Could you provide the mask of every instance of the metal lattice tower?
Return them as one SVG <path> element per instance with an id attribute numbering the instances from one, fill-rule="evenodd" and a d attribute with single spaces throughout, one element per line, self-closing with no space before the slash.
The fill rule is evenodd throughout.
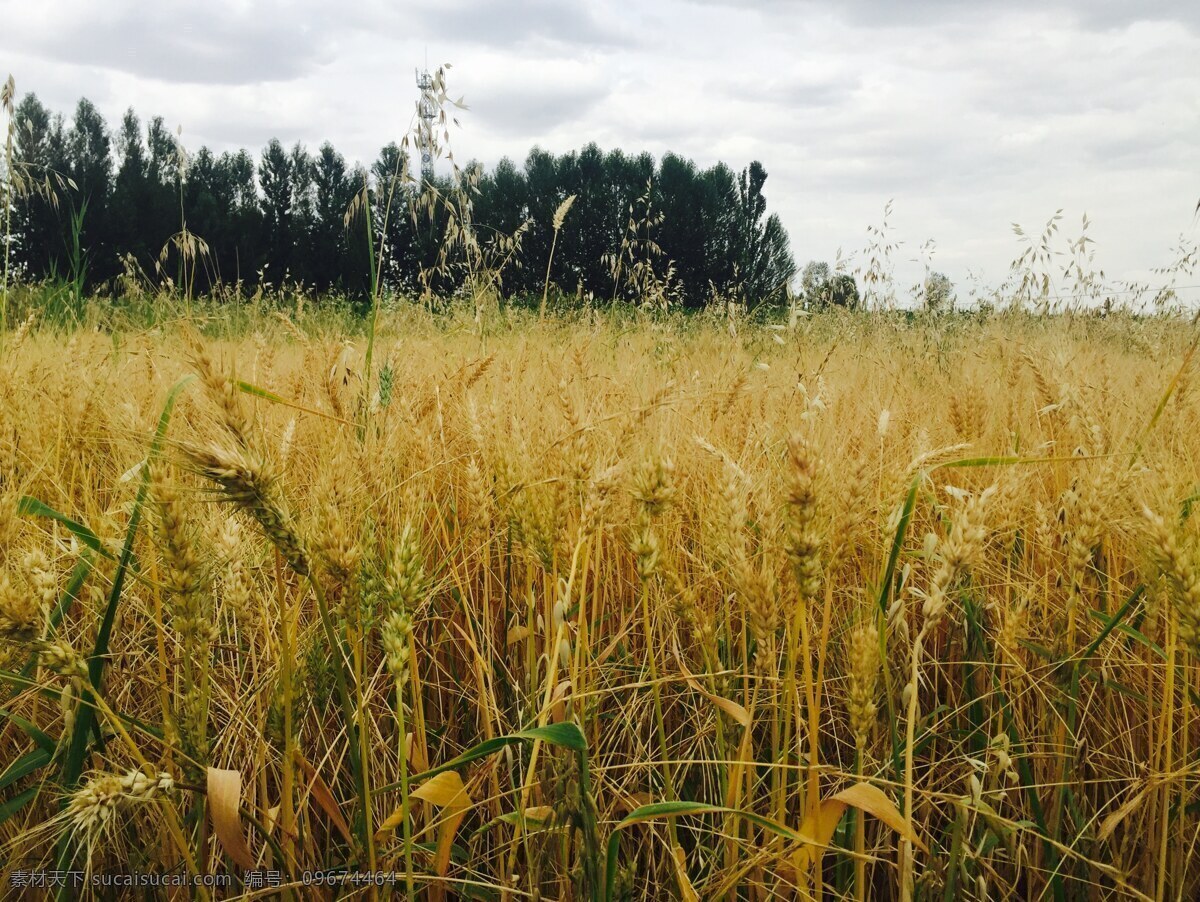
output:
<path id="1" fill-rule="evenodd" d="M 416 73 L 416 83 L 421 93 L 418 103 L 418 116 L 419 120 L 416 145 L 421 158 L 421 169 L 423 181 L 431 181 L 433 177 L 434 146 L 433 127 L 437 109 L 437 105 L 434 89 L 434 81 L 427 69 Z"/>

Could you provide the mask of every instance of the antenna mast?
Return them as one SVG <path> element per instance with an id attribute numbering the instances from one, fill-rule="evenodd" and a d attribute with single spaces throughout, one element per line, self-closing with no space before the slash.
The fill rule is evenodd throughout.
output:
<path id="1" fill-rule="evenodd" d="M 427 68 L 416 73 L 416 83 L 421 93 L 418 103 L 418 116 L 419 120 L 416 145 L 421 157 L 421 166 L 422 180 L 426 182 L 432 181 L 433 175 L 434 147 L 433 126 L 436 115 L 437 105 L 434 89 L 434 81 Z"/>

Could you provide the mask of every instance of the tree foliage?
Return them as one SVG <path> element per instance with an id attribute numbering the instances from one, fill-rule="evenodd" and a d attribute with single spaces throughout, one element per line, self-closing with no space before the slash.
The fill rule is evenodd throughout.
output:
<path id="1" fill-rule="evenodd" d="M 490 171 L 468 166 L 474 174 L 457 207 L 429 200 L 409 175 L 407 154 L 397 142 L 386 145 L 367 171 L 351 165 L 328 141 L 312 153 L 298 143 L 290 149 L 274 138 L 254 157 L 246 151 L 217 154 L 203 147 L 189 157 L 159 116 L 142 122 L 131 108 L 112 132 L 91 102 L 81 99 L 68 128 L 30 93 L 18 104 L 16 158 L 39 171 L 61 173 L 65 189 L 56 196 L 31 194 L 21 199 L 15 218 L 24 271 L 34 279 L 64 274 L 72 238 L 70 215 L 85 208 L 80 238 L 89 262 L 87 277 L 92 289 L 133 268 L 152 277 L 176 278 L 185 244 L 201 257 L 193 274 L 196 290 L 206 291 L 218 284 L 297 284 L 360 295 L 368 283 L 368 237 L 381 252 L 377 269 L 386 287 L 394 292 L 454 292 L 466 275 L 466 265 L 442 266 L 448 235 L 479 247 L 504 247 L 507 258 L 498 288 L 508 295 L 540 295 L 546 273 L 557 291 L 603 302 L 617 298 L 641 302 L 648 286 L 688 306 L 699 307 L 716 297 L 756 304 L 783 301 L 797 272 L 780 218 L 767 212 L 765 168 L 756 160 L 737 175 L 723 163 L 704 169 L 677 155 L 633 155 L 592 145 L 559 156 L 535 147 L 520 165 L 506 158 Z M 561 225 L 553 255 L 555 210 L 572 195 L 576 199 Z M 367 186 L 372 234 L 357 198 Z M 453 194 L 449 179 L 434 184 L 444 198 Z"/>
<path id="2" fill-rule="evenodd" d="M 801 275 L 800 295 L 807 309 L 822 310 L 835 306 L 850 309 L 857 309 L 861 302 L 857 285 L 853 277 L 846 273 L 833 273 L 825 261 L 810 261 L 804 268 Z"/>
<path id="3" fill-rule="evenodd" d="M 947 276 L 939 272 L 930 272 L 926 278 L 922 290 L 922 303 L 926 311 L 935 314 L 947 313 L 953 309 L 955 299 L 953 285 Z"/>

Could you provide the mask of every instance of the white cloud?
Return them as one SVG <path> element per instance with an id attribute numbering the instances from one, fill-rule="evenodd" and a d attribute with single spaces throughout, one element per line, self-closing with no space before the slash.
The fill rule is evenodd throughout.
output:
<path id="1" fill-rule="evenodd" d="M 512 4 L 347 2 L 339 5 L 218 0 L 150 6 L 124 0 L 98 5 L 75 0 L 0 0 L 0 63 L 52 107 L 68 114 L 81 94 L 93 99 L 114 125 L 126 106 L 182 126 L 186 144 L 260 149 L 270 137 L 314 146 L 327 138 L 351 158 L 368 160 L 410 124 L 415 98 L 413 68 L 451 60 L 450 90 L 472 106 L 451 138 L 457 158 L 495 163 L 504 154 L 520 161 L 534 144 L 562 153 L 595 139 L 604 148 L 677 152 L 707 166 L 721 158 L 737 169 L 759 158 L 769 171 L 767 198 L 786 224 L 799 262 L 858 248 L 889 198 L 895 198 L 893 222 L 905 244 L 897 256 L 900 284 L 911 283 L 920 267 L 906 262 L 927 237 L 937 239 L 936 264 L 960 282 L 970 269 L 998 281 L 1016 250 L 1008 225 L 1015 220 L 1036 228 L 1060 206 L 1074 223 L 1086 209 L 1094 223 L 1098 262 L 1111 277 L 1133 276 L 1165 261 L 1178 232 L 1189 229 L 1200 186 L 1194 150 L 1200 138 L 1200 6 L 1163 0 L 1140 4 L 1047 0 L 968 4 L 931 0 L 902 6 L 870 0 L 842 4 L 764 0 L 752 4 L 663 0 L 634 6 L 603 0 L 573 3 L 525 0 Z"/>

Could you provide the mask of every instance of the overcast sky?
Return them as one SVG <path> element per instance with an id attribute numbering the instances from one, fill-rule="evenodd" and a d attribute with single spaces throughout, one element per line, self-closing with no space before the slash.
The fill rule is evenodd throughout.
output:
<path id="1" fill-rule="evenodd" d="M 1001 280 L 1019 249 L 1010 225 L 1016 221 L 1035 231 L 1061 206 L 1064 234 L 1073 238 L 1086 211 L 1096 243 L 1096 264 L 1111 278 L 1154 278 L 1149 269 L 1169 263 L 1179 238 L 1200 236 L 1194 217 L 1200 184 L 1200 2 L 1041 0 L 795 2 L 791 0 L 648 0 L 638 5 L 600 0 L 520 0 L 514 3 L 276 2 L 265 0 L 135 3 L 124 0 L 0 0 L 0 78 L 11 70 L 20 93 L 34 91 L 49 107 L 68 113 L 84 94 L 116 125 L 127 106 L 182 128 L 185 146 L 260 150 L 270 137 L 315 146 L 327 138 L 349 157 L 367 161 L 410 126 L 415 99 L 414 66 L 451 62 L 448 89 L 470 105 L 451 137 L 456 157 L 493 164 L 506 154 L 520 162 L 533 144 L 561 153 L 595 140 L 605 149 L 673 151 L 707 165 L 722 159 L 737 169 L 758 158 L 768 170 L 768 204 L 783 218 L 798 262 L 861 252 L 891 198 L 898 282 L 907 287 L 922 269 L 911 261 L 928 238 L 937 242 L 932 264 L 963 286 L 972 271 L 990 284 Z"/>

